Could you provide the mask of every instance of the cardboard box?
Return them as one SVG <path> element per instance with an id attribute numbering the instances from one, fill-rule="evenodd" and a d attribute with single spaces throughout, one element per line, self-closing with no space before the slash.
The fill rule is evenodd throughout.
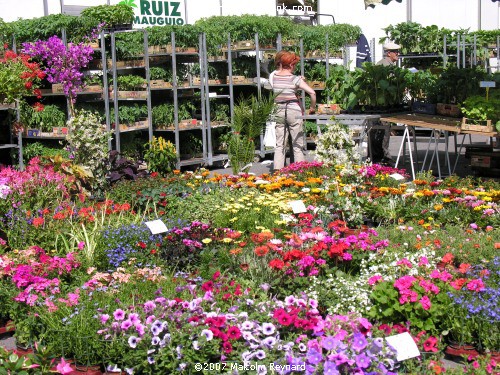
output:
<path id="1" fill-rule="evenodd" d="M 490 168 L 491 164 L 491 158 L 490 156 L 476 155 L 471 155 L 471 166 L 473 167 Z"/>

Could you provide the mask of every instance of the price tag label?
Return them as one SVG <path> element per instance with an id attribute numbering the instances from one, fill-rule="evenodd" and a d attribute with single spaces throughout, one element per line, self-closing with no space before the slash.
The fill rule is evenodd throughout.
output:
<path id="1" fill-rule="evenodd" d="M 289 204 L 291 207 L 294 214 L 295 212 L 295 214 L 307 212 L 307 210 L 303 201 L 301 200 L 297 200 L 295 201 L 290 201 Z"/>
<path id="2" fill-rule="evenodd" d="M 480 81 L 480 87 L 485 88 L 495 88 L 496 86 L 496 82 L 494 81 Z"/>
<path id="3" fill-rule="evenodd" d="M 149 228 L 152 234 L 158 234 L 163 233 L 168 231 L 168 229 L 161 219 L 157 219 L 159 220 L 156 220 L 145 222 L 146 226 Z"/>
<path id="4" fill-rule="evenodd" d="M 408 332 L 405 332 L 400 334 L 386 337 L 386 341 L 396 350 L 397 354 L 397 361 L 401 361 L 419 356 L 420 352 L 412 337 Z"/>

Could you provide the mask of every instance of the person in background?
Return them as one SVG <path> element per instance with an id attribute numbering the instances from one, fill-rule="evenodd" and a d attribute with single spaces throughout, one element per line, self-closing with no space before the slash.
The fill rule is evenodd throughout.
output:
<path id="1" fill-rule="evenodd" d="M 276 116 L 276 146 L 274 156 L 274 163 L 273 167 L 275 171 L 284 167 L 285 163 L 286 140 L 289 134 L 291 138 L 294 162 L 300 162 L 305 160 L 304 147 L 304 141 L 303 120 L 297 117 L 303 115 L 304 112 L 298 94 L 298 90 L 303 90 L 310 96 L 311 100 L 309 114 L 314 114 L 316 110 L 316 92 L 306 83 L 302 77 L 293 74 L 297 64 L 301 59 L 293 52 L 284 51 L 279 58 L 279 70 L 275 71 L 273 75 L 271 84 L 278 109 Z"/>
<path id="2" fill-rule="evenodd" d="M 386 129 L 380 129 L 374 132 L 371 144 L 372 148 L 373 162 L 379 162 L 383 164 L 394 164 L 389 150 L 390 136 L 390 125 Z M 392 42 L 388 42 L 383 45 L 384 51 L 384 58 L 377 62 L 377 65 L 390 66 L 396 66 L 399 56 L 400 45 Z"/>
<path id="3" fill-rule="evenodd" d="M 372 62 L 371 57 L 369 42 L 364 34 L 361 34 L 358 39 L 356 43 L 357 43 L 356 62 L 356 67 L 358 68 L 362 68 L 362 64 L 365 62 Z"/>
<path id="4" fill-rule="evenodd" d="M 384 44 L 383 49 L 384 47 L 384 58 L 380 60 L 377 64 L 378 65 L 389 66 L 394 66 L 396 65 L 399 58 L 399 51 L 401 47 L 397 44 L 392 42 L 389 42 Z"/>

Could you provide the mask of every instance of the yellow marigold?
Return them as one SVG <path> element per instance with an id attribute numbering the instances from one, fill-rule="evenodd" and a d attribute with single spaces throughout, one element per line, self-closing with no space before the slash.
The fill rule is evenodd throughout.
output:
<path id="1" fill-rule="evenodd" d="M 443 205 L 439 204 L 436 204 L 433 206 L 436 211 L 439 211 L 443 209 Z"/>
<path id="2" fill-rule="evenodd" d="M 202 243 L 207 244 L 211 243 L 212 241 L 212 239 L 208 238 L 204 238 L 202 241 Z"/>
<path id="3" fill-rule="evenodd" d="M 232 239 L 231 238 L 227 238 L 227 237 L 223 239 L 223 242 L 226 243 L 231 243 L 232 241 Z"/>
<path id="4" fill-rule="evenodd" d="M 442 201 L 444 203 L 450 203 L 452 200 L 453 199 L 447 198 L 443 198 Z"/>

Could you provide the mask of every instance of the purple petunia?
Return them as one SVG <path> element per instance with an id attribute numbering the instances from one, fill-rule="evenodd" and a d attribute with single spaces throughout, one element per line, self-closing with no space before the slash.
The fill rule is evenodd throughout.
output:
<path id="1" fill-rule="evenodd" d="M 205 336 L 205 337 L 207 341 L 211 341 L 213 338 L 213 332 L 211 330 L 205 329 L 201 331 L 201 335 Z"/>
<path id="2" fill-rule="evenodd" d="M 126 320 L 122 322 L 120 328 L 125 331 L 127 330 L 132 326 L 132 322 L 130 320 Z"/>
<path id="3" fill-rule="evenodd" d="M 320 363 L 323 359 L 322 353 L 316 350 L 311 348 L 307 353 L 307 359 L 308 363 L 316 365 L 316 364 Z"/>
<path id="4" fill-rule="evenodd" d="M 331 350 L 337 346 L 337 344 L 338 340 L 337 340 L 332 336 L 328 336 L 324 338 L 323 338 L 321 342 L 322 347 L 327 350 Z"/>
<path id="5" fill-rule="evenodd" d="M 362 333 L 356 332 L 353 336 L 352 345 L 351 343 L 352 348 L 358 352 L 359 352 L 364 349 L 367 345 L 367 341 L 365 337 Z"/>
<path id="6" fill-rule="evenodd" d="M 324 374 L 327 375 L 336 375 L 340 374 L 335 363 L 331 361 L 326 361 L 324 365 Z"/>
<path id="7" fill-rule="evenodd" d="M 261 341 L 261 345 L 266 347 L 271 348 L 276 344 L 276 338 L 272 336 L 268 336 Z"/>
<path id="8" fill-rule="evenodd" d="M 363 369 L 369 367 L 371 363 L 371 361 L 368 356 L 365 355 L 367 354 L 362 353 L 358 355 L 357 355 L 355 360 L 358 367 Z"/>

